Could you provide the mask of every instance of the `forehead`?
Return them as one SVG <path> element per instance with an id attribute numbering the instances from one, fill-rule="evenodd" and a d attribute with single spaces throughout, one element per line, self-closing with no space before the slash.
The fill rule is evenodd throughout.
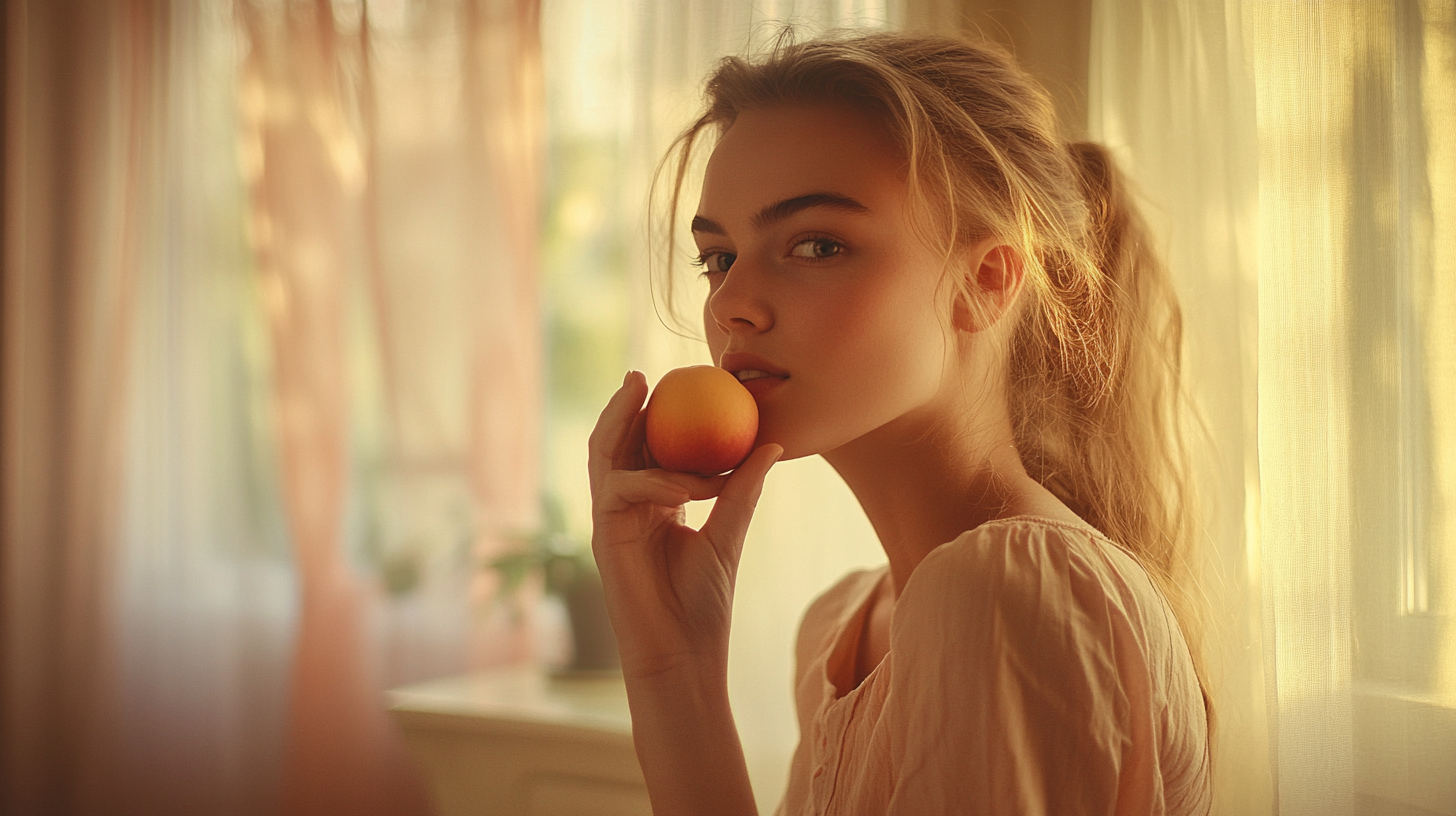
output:
<path id="1" fill-rule="evenodd" d="M 814 192 L 831 192 L 857 199 L 874 210 L 904 201 L 905 169 L 899 150 L 876 120 L 848 106 L 818 104 L 773 107 L 743 111 L 723 134 L 709 159 L 704 179 L 700 212 L 710 216 L 731 217 L 735 212 Z"/>

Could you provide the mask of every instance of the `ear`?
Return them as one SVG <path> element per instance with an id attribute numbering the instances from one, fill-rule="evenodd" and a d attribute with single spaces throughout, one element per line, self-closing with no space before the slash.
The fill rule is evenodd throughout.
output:
<path id="1" fill-rule="evenodd" d="M 973 247 L 966 255 L 964 267 L 968 278 L 966 288 L 972 293 L 970 302 L 963 296 L 958 296 L 954 305 L 953 322 L 956 329 L 967 332 L 978 332 L 995 326 L 1012 306 L 1023 282 L 1024 268 L 1020 254 L 1012 247 L 992 238 Z"/>

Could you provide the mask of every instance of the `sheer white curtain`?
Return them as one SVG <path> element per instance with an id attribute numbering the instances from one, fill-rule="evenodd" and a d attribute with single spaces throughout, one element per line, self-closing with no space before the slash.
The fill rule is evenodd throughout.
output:
<path id="1" fill-rule="evenodd" d="M 1451 4 L 1397 0 L 1363 3 L 1105 1 L 1093 3 L 1091 135 L 1110 143 L 1141 188 L 1187 307 L 1191 380 L 1214 442 L 1206 476 L 1211 552 L 1205 581 L 1219 622 L 1212 641 L 1219 720 L 1217 811 L 1225 814 L 1456 814 L 1456 688 L 1453 684 L 1456 503 L 1456 299 L 1456 139 L 1456 31 Z"/>

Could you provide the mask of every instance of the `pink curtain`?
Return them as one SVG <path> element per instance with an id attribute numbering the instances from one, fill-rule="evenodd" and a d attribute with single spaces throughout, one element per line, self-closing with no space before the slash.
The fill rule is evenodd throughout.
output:
<path id="1" fill-rule="evenodd" d="M 386 710 L 388 687 L 533 656 L 532 593 L 501 601 L 483 564 L 536 521 L 542 405 L 535 244 L 541 133 L 537 3 L 510 0 L 187 2 L 30 1 L 6 4 L 3 441 L 0 498 L 0 813 L 421 814 L 431 811 L 425 789 Z M 281 531 L 269 533 L 273 502 L 281 503 Z M 266 426 L 253 447 L 237 433 Z"/>
<path id="2" fill-rule="evenodd" d="M 320 0 L 306 4 L 238 4 L 248 47 L 241 99 L 251 144 L 252 229 L 271 332 L 283 490 L 303 600 L 291 682 L 285 811 L 300 814 L 407 814 L 427 811 L 423 788 L 384 709 L 383 688 L 401 680 L 530 656 L 530 630 L 510 618 L 454 621 L 458 641 L 409 621 L 370 627 L 386 602 L 377 576 L 359 575 L 343 545 L 353 371 L 362 352 L 351 348 L 351 318 L 372 322 L 385 407 L 380 452 L 371 465 L 382 509 L 370 511 L 381 540 L 380 564 L 400 592 L 428 590 L 458 601 L 470 585 L 450 539 L 474 538 L 476 556 L 492 555 L 510 534 L 530 525 L 535 501 L 539 366 L 534 279 L 537 71 L 534 5 L 484 2 L 406 4 L 375 20 L 365 6 L 342 7 Z M 349 303 L 363 289 L 372 308 L 351 317 Z M 443 640 L 432 653 L 410 642 L 415 635 Z M 414 653 L 417 665 L 389 665 L 390 653 Z"/>
<path id="3" fill-rule="evenodd" d="M 416 814 L 428 811 L 424 790 L 383 710 L 379 679 L 371 673 L 367 614 L 370 586 L 354 573 L 341 546 L 348 473 L 348 361 L 346 312 L 351 234 L 348 221 L 362 182 L 356 139 L 345 119 L 338 72 L 340 52 L 352 45 L 337 35 L 329 2 L 282 9 L 272 20 L 250 3 L 238 7 L 250 41 L 244 95 L 261 146 L 252 172 L 254 241 L 271 333 L 277 429 L 284 502 L 303 597 L 291 679 L 284 809 L 286 813 Z"/>

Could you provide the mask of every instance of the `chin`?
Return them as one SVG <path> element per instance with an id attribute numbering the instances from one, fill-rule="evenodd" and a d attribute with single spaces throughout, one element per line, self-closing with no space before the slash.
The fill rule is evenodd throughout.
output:
<path id="1" fill-rule="evenodd" d="M 779 445 L 785 451 L 779 459 L 780 462 L 822 454 L 838 446 L 837 444 L 828 444 L 829 440 L 821 434 L 807 432 L 801 427 L 796 427 L 794 423 L 779 420 L 771 416 L 761 413 L 759 431 L 755 443 L 755 447 L 771 443 Z"/>
<path id="2" fill-rule="evenodd" d="M 760 409 L 758 432 L 754 442 L 754 449 L 767 444 L 776 444 L 783 448 L 784 452 L 778 461 L 784 461 L 809 455 L 794 434 L 789 432 L 782 422 L 776 421 Z"/>

